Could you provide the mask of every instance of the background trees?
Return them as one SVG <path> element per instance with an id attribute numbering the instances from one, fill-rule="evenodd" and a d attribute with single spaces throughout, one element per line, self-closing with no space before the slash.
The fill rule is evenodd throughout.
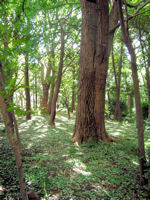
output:
<path id="1" fill-rule="evenodd" d="M 137 112 L 137 124 L 139 136 L 143 139 L 139 141 L 140 156 L 145 159 L 143 134 L 144 130 L 143 120 L 150 119 L 150 77 L 149 66 L 150 60 L 149 41 L 149 1 L 120 1 L 123 2 L 118 11 L 118 2 L 113 0 L 104 2 L 100 0 L 96 2 L 92 1 L 83 0 L 81 6 L 78 0 L 72 1 L 47 1 L 43 0 L 35 1 L 23 1 L 19 0 L 15 2 L 10 0 L 9 2 L 3 1 L 0 4 L 0 61 L 4 75 L 5 81 L 5 87 L 1 89 L 9 93 L 9 104 L 8 109 L 13 110 L 18 117 L 25 116 L 29 121 L 32 115 L 41 113 L 45 115 L 49 114 L 49 124 L 55 125 L 55 116 L 58 111 L 67 112 L 69 120 L 73 112 L 77 110 L 76 117 L 76 121 L 73 138 L 79 144 L 85 142 L 91 137 L 97 142 L 98 140 L 111 141 L 105 129 L 105 118 L 107 117 L 124 122 L 127 121 L 133 122 L 135 117 L 135 107 Z M 119 19 L 118 13 L 121 9 L 125 17 Z M 134 60 L 134 66 L 131 73 L 130 65 Z M 81 11 L 82 13 L 82 27 L 81 24 Z M 125 42 L 127 49 L 122 43 Z M 14 127 L 12 126 L 12 132 L 14 132 Z M 81 41 L 81 52 L 80 49 L 80 39 Z M 100 8 L 104 8 L 104 13 Z M 134 102 L 134 92 L 136 97 Z M 141 172 L 142 177 L 145 172 Z M 82 28 L 82 38 L 81 35 L 81 26 Z M 80 68 L 79 65 L 79 56 L 80 58 Z"/>

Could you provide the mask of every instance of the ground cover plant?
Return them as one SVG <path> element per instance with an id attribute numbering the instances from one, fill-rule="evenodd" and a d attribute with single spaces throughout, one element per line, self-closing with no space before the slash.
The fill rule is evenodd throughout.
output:
<path id="1" fill-rule="evenodd" d="M 57 199 L 72 200 L 109 199 L 116 200 L 122 199 L 126 200 L 131 199 L 149 199 L 146 187 L 139 186 L 139 173 L 137 151 L 137 137 L 135 125 L 136 124 L 122 123 L 111 121 L 106 122 L 107 131 L 114 139 L 114 143 L 108 143 L 100 142 L 96 144 L 93 141 L 77 146 L 71 140 L 74 124 L 74 116 L 69 121 L 65 113 L 59 113 L 56 122 L 56 126 L 54 127 L 48 125 L 48 118 L 45 116 L 33 116 L 31 121 L 19 120 L 19 129 L 24 151 L 24 164 L 25 178 L 27 182 L 28 190 L 33 190 L 43 199 Z M 14 158 L 6 137 L 6 133 L 3 132 L 1 126 L 0 137 L 0 199 L 19 199 L 20 197 L 17 175 L 15 168 Z M 145 142 L 147 151 L 149 147 L 148 128 L 145 133 Z"/>

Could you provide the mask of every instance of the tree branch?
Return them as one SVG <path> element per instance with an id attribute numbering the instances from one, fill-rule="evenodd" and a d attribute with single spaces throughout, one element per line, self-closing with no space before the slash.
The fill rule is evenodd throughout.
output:
<path id="1" fill-rule="evenodd" d="M 135 5 L 130 4 L 125 1 L 127 0 L 123 0 L 124 5 L 126 3 L 128 7 L 133 8 L 135 8 L 139 6 L 143 1 L 140 1 Z"/>
<path id="2" fill-rule="evenodd" d="M 148 4 L 150 4 L 150 0 L 148 1 L 143 4 L 131 15 L 130 14 L 131 18 L 133 15 L 133 17 L 144 7 Z"/>
<path id="3" fill-rule="evenodd" d="M 129 15 L 127 19 L 123 21 L 127 21 L 132 19 L 132 18 L 147 12 L 148 11 L 150 11 L 150 9 L 147 10 L 141 13 L 138 13 L 140 10 L 148 4 L 150 3 L 150 0 L 149 1 L 140 6 L 132 15 Z M 115 26 L 109 31 L 110 33 L 115 31 L 121 24 L 119 23 Z"/>
<path id="4" fill-rule="evenodd" d="M 24 12 L 25 0 L 23 0 L 22 6 L 22 10 L 24 14 Z"/>

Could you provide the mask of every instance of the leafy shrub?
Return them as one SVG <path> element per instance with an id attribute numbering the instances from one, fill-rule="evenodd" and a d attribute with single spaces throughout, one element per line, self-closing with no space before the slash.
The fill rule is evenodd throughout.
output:
<path id="1" fill-rule="evenodd" d="M 142 107 L 143 119 L 147 119 L 148 117 L 148 102 L 142 102 Z"/>
<path id="2" fill-rule="evenodd" d="M 127 106 L 125 102 L 125 100 L 124 102 L 121 98 L 120 103 L 120 105 L 122 116 L 123 117 L 127 116 L 128 111 Z M 108 107 L 108 112 L 110 115 L 114 115 L 116 102 L 116 99 L 111 99 L 110 103 Z"/>

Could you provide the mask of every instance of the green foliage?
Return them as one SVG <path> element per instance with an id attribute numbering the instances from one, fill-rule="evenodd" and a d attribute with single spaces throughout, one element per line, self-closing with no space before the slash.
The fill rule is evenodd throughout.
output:
<path id="1" fill-rule="evenodd" d="M 126 116 L 128 112 L 126 103 L 122 98 L 120 101 L 120 105 L 122 116 L 123 117 L 125 117 Z M 111 99 L 108 110 L 108 113 L 109 111 L 111 115 L 113 115 L 115 111 L 116 100 L 115 99 Z"/>
<path id="2" fill-rule="evenodd" d="M 148 118 L 148 102 L 142 102 L 142 108 L 143 118 L 144 120 Z"/>
<path id="3" fill-rule="evenodd" d="M 71 138 L 73 131 L 74 120 L 67 121 L 67 115 L 60 113 L 56 121 L 56 127 L 52 127 L 48 125 L 48 119 L 38 116 L 29 121 L 24 121 L 20 122 L 20 129 L 24 152 L 24 168 L 28 189 L 36 191 L 44 199 L 48 198 L 63 199 L 70 199 L 72 198 L 76 200 L 81 199 L 132 199 L 147 199 L 147 189 L 139 185 L 139 179 L 138 158 L 136 128 L 134 124 L 129 124 L 129 123 L 121 125 L 117 122 L 107 121 L 106 126 L 108 132 L 115 140 L 115 142 L 107 144 L 103 142 L 96 144 L 92 141 L 89 142 L 80 146 L 76 146 L 72 143 Z M 9 175 L 7 166 L 9 165 L 13 166 L 12 161 L 12 155 L 8 154 L 11 152 L 5 139 L 4 133 L 1 133 L 0 140 L 4 143 L 3 148 L 0 144 L 1 160 L 0 169 L 2 173 L 2 179 L 1 184 L 6 187 L 8 195 L 16 199 L 18 198 L 18 189 L 16 192 L 16 174 L 14 174 L 14 169 L 9 167 Z M 145 137 L 145 141 L 149 146 L 148 134 Z M 9 181 L 12 180 L 12 185 L 7 185 L 5 180 Z M 5 162 L 9 162 L 10 163 L 5 166 Z M 3 155 L 3 150 L 7 153 Z M 14 187 L 14 190 L 9 189 Z"/>

